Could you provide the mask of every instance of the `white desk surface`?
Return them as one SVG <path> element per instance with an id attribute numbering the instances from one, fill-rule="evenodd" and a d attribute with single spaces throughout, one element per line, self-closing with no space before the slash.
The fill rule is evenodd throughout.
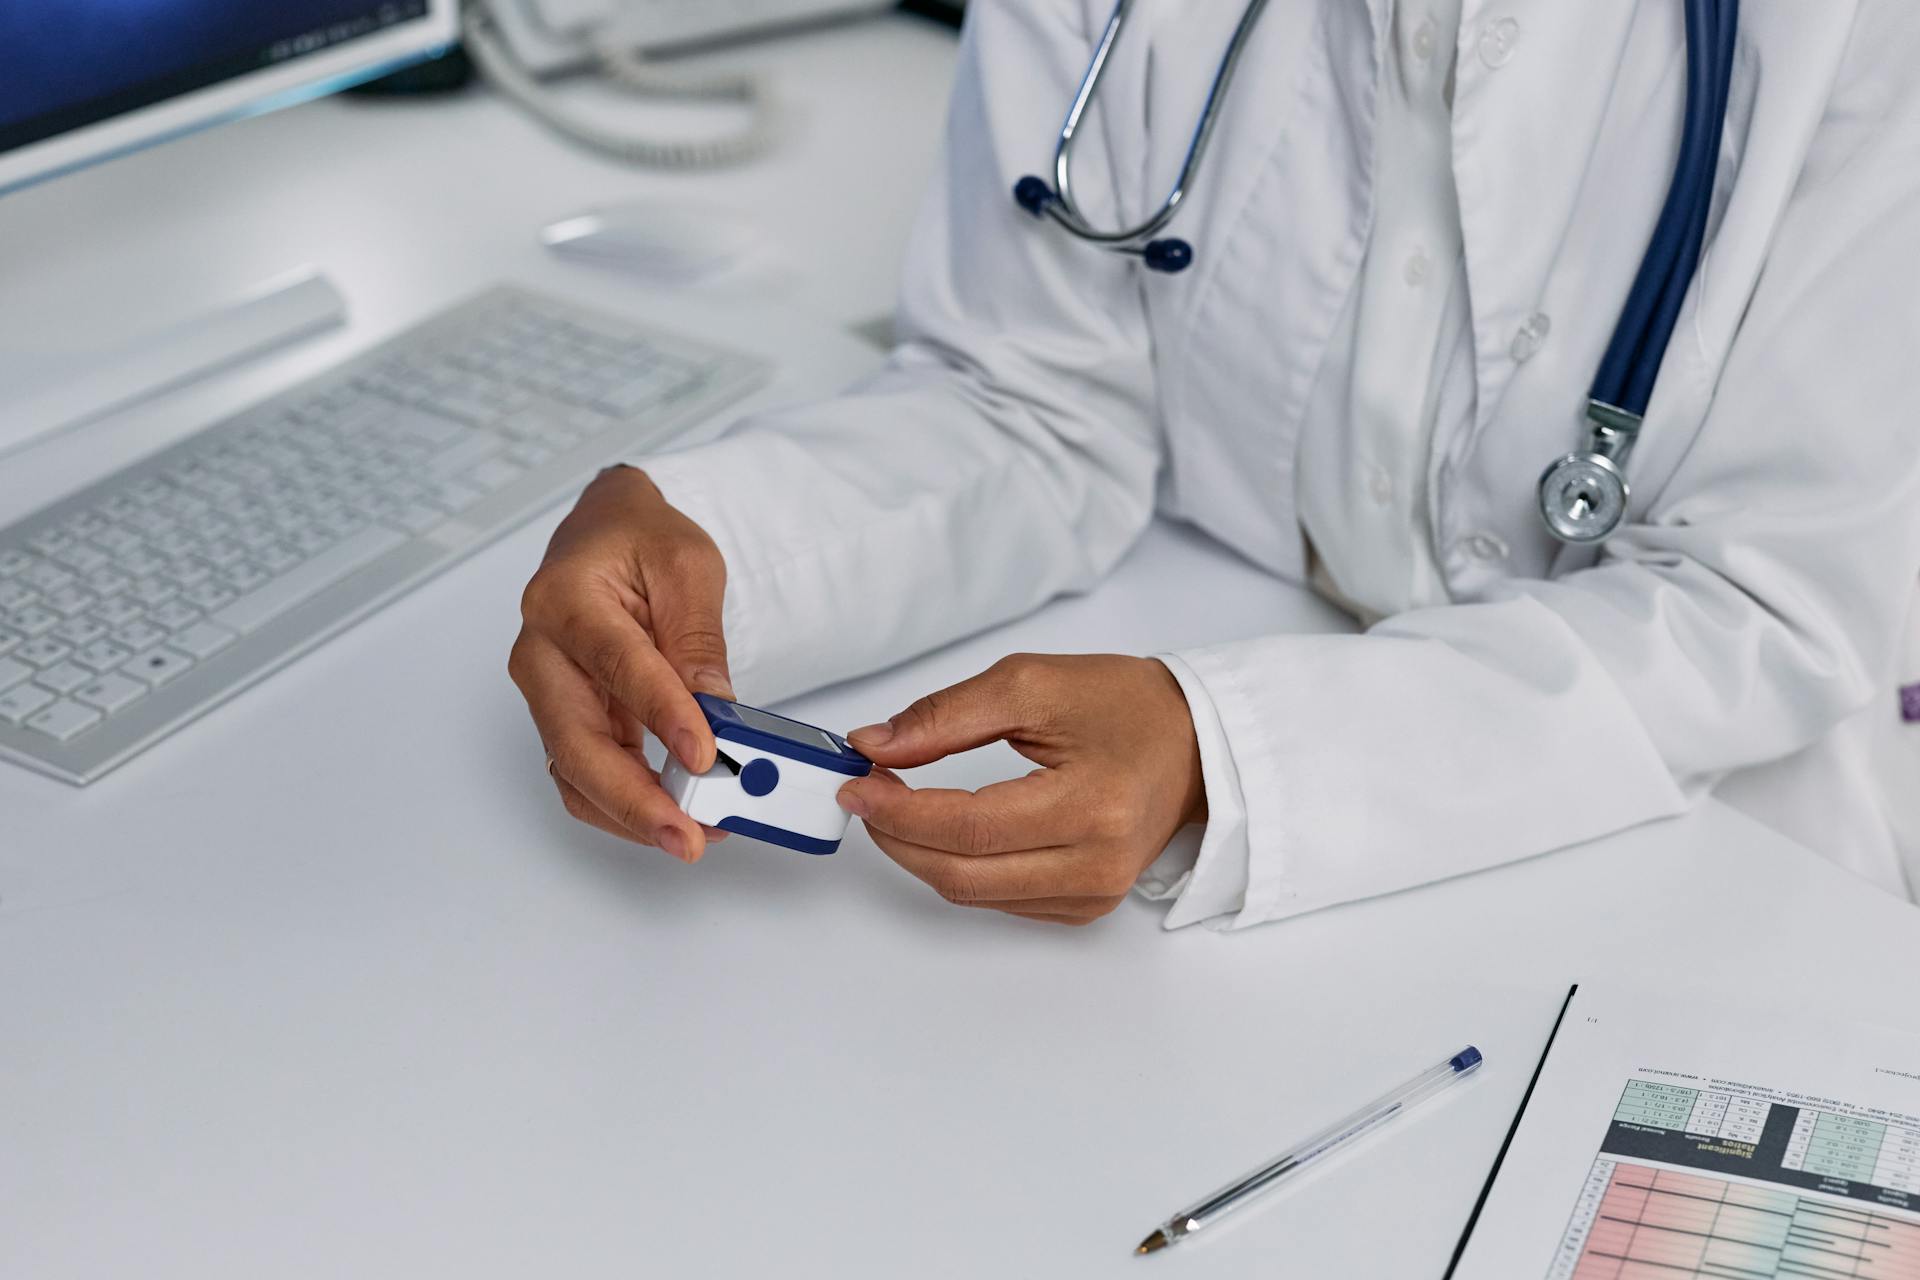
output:
<path id="1" fill-rule="evenodd" d="M 85 791 L 0 770 L 0 1275 L 25 1277 L 614 1276 L 1438 1276 L 1570 980 L 1720 989 L 1746 1004 L 1912 1023 L 1920 916 L 1721 807 L 1514 867 L 1239 934 L 1160 930 L 1160 909 L 1134 902 L 1093 930 L 1071 931 L 945 906 L 856 836 L 834 859 L 810 859 L 734 840 L 694 869 L 617 843 L 564 818 L 505 667 L 518 587 L 537 561 L 549 515 Z M 542 266 L 524 235 L 547 214 L 643 179 L 555 149 L 483 99 L 451 105 L 325 104 L 182 144 L 221 182 L 239 158 L 294 174 L 281 143 L 307 142 L 353 167 L 355 142 L 377 141 L 382 160 L 273 206 L 286 214 L 323 195 L 339 208 L 294 236 L 364 303 L 355 331 L 86 434 L 95 456 L 177 435 L 197 412 L 273 386 L 502 272 L 612 295 L 611 285 Z M 876 677 L 799 700 L 794 713 L 841 728 L 870 720 L 1013 649 L 1150 651 L 1230 636 L 1339 625 L 1327 610 L 1187 532 L 1158 526 L 1100 591 Z M 1172 1208 L 1471 1039 L 1489 1055 L 1480 1080 L 1211 1240 L 1143 1261 L 1129 1247 Z M 807 41 L 785 57 L 827 65 L 833 48 L 939 61 L 919 27 L 889 22 Z M 466 210 L 411 172 L 408 149 L 461 171 L 537 171 L 539 182 L 500 182 Z M 82 449 L 61 443 L 9 465 L 0 505 L 80 475 Z M 999 748 L 924 771 L 948 785 L 972 785 L 1021 767 Z M 723 300 L 676 300 L 676 313 L 795 343 Z M 240 279 L 280 265 L 263 231 L 234 219 Z M 165 233 L 210 244 L 181 192 L 156 192 Z M 844 374 L 863 357 L 822 337 L 819 368 L 786 389 Z M 47 207 L 0 203 L 0 236 L 12 247 Z M 838 254 L 898 240 L 902 224 L 876 215 Z M 146 170 L 144 157 L 85 177 L 100 198 Z M 847 80 L 884 72 L 867 56 L 847 59 Z M 165 242 L 137 247 L 164 273 Z M 72 253 L 42 220 L 47 254 Z M 847 288 L 845 316 L 873 301 Z"/>

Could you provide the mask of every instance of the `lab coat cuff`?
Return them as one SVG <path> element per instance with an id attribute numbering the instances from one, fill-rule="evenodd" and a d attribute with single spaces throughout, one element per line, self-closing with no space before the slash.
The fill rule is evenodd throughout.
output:
<path id="1" fill-rule="evenodd" d="M 757 632 L 751 622 L 747 594 L 739 589 L 740 566 L 744 563 L 746 548 L 737 544 L 725 516 L 725 509 L 713 494 L 707 479 L 714 474 L 719 461 L 708 456 L 723 442 L 715 442 L 667 454 L 633 459 L 630 464 L 645 472 L 669 504 L 712 536 L 728 569 L 728 584 L 723 603 L 722 625 L 728 651 L 729 673 L 736 691 L 749 688 L 755 663 L 753 638 Z"/>
<path id="2" fill-rule="evenodd" d="M 1245 805 L 1238 771 L 1221 718 L 1206 685 L 1187 662 L 1176 655 L 1156 655 L 1182 688 L 1194 724 L 1208 806 L 1208 820 L 1203 831 L 1189 826 L 1142 875 L 1136 888 L 1151 901 L 1175 899 L 1163 922 L 1168 930 L 1203 921 L 1223 920 L 1245 906 L 1250 858 Z"/>

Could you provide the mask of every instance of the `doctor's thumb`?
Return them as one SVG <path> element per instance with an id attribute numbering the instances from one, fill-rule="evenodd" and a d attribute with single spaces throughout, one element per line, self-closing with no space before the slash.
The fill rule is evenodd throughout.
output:
<path id="1" fill-rule="evenodd" d="M 922 765 L 1004 738 L 1019 728 L 1012 715 L 1010 699 L 996 671 L 992 671 L 925 696 L 885 722 L 857 729 L 848 734 L 849 743 L 876 763 L 897 768 Z"/>

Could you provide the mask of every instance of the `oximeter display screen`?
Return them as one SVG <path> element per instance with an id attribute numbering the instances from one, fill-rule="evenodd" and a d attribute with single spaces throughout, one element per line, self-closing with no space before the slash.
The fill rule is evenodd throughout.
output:
<path id="1" fill-rule="evenodd" d="M 732 709 L 743 723 L 755 729 L 795 742 L 823 748 L 828 751 L 838 753 L 841 747 L 834 739 L 823 731 L 786 718 L 736 703 Z"/>

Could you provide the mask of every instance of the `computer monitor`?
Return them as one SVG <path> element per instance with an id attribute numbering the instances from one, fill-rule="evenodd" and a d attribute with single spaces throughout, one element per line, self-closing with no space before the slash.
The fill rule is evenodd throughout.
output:
<path id="1" fill-rule="evenodd" d="M 283 106 L 363 81 L 446 48 L 456 36 L 456 0 L 0 0 L 0 193 L 206 125 Z"/>

